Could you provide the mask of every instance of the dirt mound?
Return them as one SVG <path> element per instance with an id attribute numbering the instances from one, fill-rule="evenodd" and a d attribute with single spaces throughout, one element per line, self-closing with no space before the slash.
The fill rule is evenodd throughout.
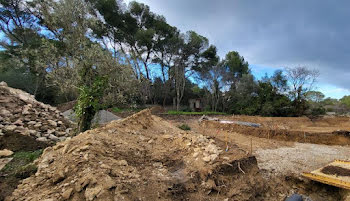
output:
<path id="1" fill-rule="evenodd" d="M 38 141 L 49 143 L 64 140 L 69 136 L 70 124 L 57 109 L 48 105 L 42 103 L 35 100 L 33 96 L 21 90 L 10 88 L 3 81 L 0 86 L 0 137 L 6 134 L 17 133 L 26 136 L 30 136 L 34 138 Z"/>
<path id="2" fill-rule="evenodd" d="M 80 134 L 74 138 L 45 149 L 43 154 L 36 162 L 38 169 L 36 174 L 24 180 L 7 200 L 143 200 L 261 200 L 266 188 L 258 171 L 256 159 L 252 156 L 248 157 L 245 152 L 237 147 L 231 147 L 225 152 L 225 142 L 211 139 L 196 133 L 183 131 L 160 118 L 152 115 L 149 110 L 145 110 L 125 119 L 112 122 L 103 127 L 88 131 Z"/>

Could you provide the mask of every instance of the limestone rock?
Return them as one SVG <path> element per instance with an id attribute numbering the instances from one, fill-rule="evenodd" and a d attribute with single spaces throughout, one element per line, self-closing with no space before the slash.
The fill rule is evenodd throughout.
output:
<path id="1" fill-rule="evenodd" d="M 59 138 L 52 134 L 50 134 L 49 137 L 49 139 L 57 141 L 58 139 L 59 141 Z"/>
<path id="2" fill-rule="evenodd" d="M 6 149 L 2 150 L 0 150 L 0 157 L 7 157 L 12 155 L 14 153 L 10 150 Z"/>
<path id="3" fill-rule="evenodd" d="M 19 119 L 17 120 L 12 124 L 19 125 L 23 125 L 23 124 L 22 120 Z"/>
<path id="4" fill-rule="evenodd" d="M 72 193 L 73 189 L 74 188 L 69 188 L 65 190 L 62 194 L 63 201 L 64 200 L 68 200 L 70 197 Z"/>
<path id="5" fill-rule="evenodd" d="M 8 86 L 6 82 L 2 81 L 1 83 L 0 81 L 0 86 L 7 87 Z"/>
<path id="6" fill-rule="evenodd" d="M 32 105 L 27 104 L 29 105 L 25 105 L 22 110 L 22 114 L 25 115 L 30 114 L 29 108 L 30 110 L 31 106 Z"/>
<path id="7" fill-rule="evenodd" d="M 1 109 L 0 111 L 0 115 L 3 116 L 5 116 L 6 117 L 11 115 L 11 112 L 5 109 Z"/>
<path id="8" fill-rule="evenodd" d="M 210 156 L 205 156 L 204 158 L 203 156 L 203 161 L 208 162 L 211 160 Z"/>
<path id="9" fill-rule="evenodd" d="M 128 166 L 128 164 L 126 160 L 120 160 L 116 162 L 118 163 L 117 164 L 121 166 Z"/>
<path id="10" fill-rule="evenodd" d="M 45 137 L 40 137 L 36 139 L 37 141 L 46 142 L 49 140 Z"/>
<path id="11" fill-rule="evenodd" d="M 85 196 L 86 200 L 90 201 L 94 200 L 94 198 L 98 196 L 98 195 L 102 190 L 102 186 L 98 185 L 98 186 L 87 188 L 85 191 Z"/>
<path id="12" fill-rule="evenodd" d="M 5 126 L 4 130 L 10 131 L 14 131 L 17 127 L 16 125 L 7 125 L 9 126 Z"/>
<path id="13" fill-rule="evenodd" d="M 57 127 L 57 123 L 56 122 L 52 120 L 48 120 L 48 122 L 51 126 L 56 127 Z"/>

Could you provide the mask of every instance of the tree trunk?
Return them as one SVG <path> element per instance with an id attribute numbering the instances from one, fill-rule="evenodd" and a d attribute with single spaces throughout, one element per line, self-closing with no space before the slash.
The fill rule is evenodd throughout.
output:
<path id="1" fill-rule="evenodd" d="M 93 107 L 91 106 L 83 109 L 83 114 L 78 123 L 78 127 L 79 133 L 90 129 L 91 127 L 92 121 L 95 114 L 96 113 Z"/>

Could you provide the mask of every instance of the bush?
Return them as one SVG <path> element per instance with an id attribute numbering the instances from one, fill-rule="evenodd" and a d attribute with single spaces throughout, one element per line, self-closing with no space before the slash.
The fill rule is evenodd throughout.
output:
<path id="1" fill-rule="evenodd" d="M 190 126 L 187 125 L 187 124 L 184 124 L 180 125 L 177 127 L 183 130 L 191 130 Z"/>
<path id="2" fill-rule="evenodd" d="M 123 110 L 117 107 L 113 107 L 115 108 L 112 108 L 112 111 L 116 113 L 119 113 L 123 111 Z"/>
<path id="3" fill-rule="evenodd" d="M 312 108 L 311 110 L 311 114 L 312 116 L 316 116 L 325 115 L 326 113 L 326 112 L 325 108 L 321 107 L 316 107 L 318 108 Z"/>
<path id="4" fill-rule="evenodd" d="M 327 108 L 326 111 L 329 112 L 334 112 L 335 111 L 334 108 Z"/>
<path id="5" fill-rule="evenodd" d="M 185 108 L 181 111 L 186 112 L 192 112 L 192 109 L 188 107 Z"/>

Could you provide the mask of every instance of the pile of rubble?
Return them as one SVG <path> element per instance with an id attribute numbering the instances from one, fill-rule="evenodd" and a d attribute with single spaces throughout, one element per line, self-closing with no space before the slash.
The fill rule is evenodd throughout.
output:
<path id="1" fill-rule="evenodd" d="M 191 131 L 183 131 L 158 117 L 152 115 L 148 109 L 122 120 L 114 121 L 102 127 L 82 133 L 75 137 L 45 149 L 43 155 L 35 162 L 38 167 L 37 173 L 24 180 L 7 200 L 44 200 L 48 201 L 61 200 L 178 200 L 227 200 L 231 198 L 235 200 L 250 200 L 255 196 L 259 196 L 264 188 L 257 175 L 257 165 L 254 157 L 246 157 L 246 153 L 233 147 L 226 151 L 224 142 L 217 141 Z M 255 171 L 254 175 L 250 175 L 251 169 Z M 243 176 L 247 179 L 239 179 Z"/>
<path id="2" fill-rule="evenodd" d="M 64 118 L 60 112 L 55 108 L 37 101 L 33 96 L 21 90 L 8 87 L 5 82 L 0 82 L 0 136 L 7 134 L 16 133 L 23 135 L 35 137 L 37 141 L 52 143 L 53 142 L 62 141 L 69 137 L 71 129 L 70 126 L 70 122 Z"/>

